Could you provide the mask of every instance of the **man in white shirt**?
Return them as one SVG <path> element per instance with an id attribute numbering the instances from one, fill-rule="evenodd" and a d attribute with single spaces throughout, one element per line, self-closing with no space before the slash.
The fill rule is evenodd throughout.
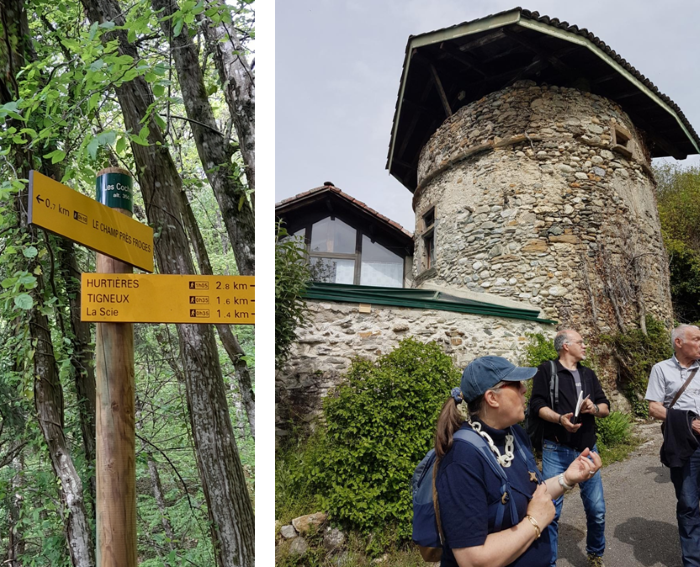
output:
<path id="1" fill-rule="evenodd" d="M 656 364 L 652 369 L 645 398 L 649 401 L 649 413 L 651 417 L 664 421 L 667 416 L 667 411 L 676 394 L 689 377 L 690 373 L 700 368 L 700 327 L 689 325 L 681 325 L 672 331 L 671 338 L 675 354 L 672 358 Z M 684 566 L 700 567 L 700 448 L 693 453 L 688 461 L 682 467 L 671 467 L 671 479 L 674 485 L 677 498 L 677 518 Z M 700 415 L 700 376 L 695 376 L 674 404 L 673 409 L 693 412 Z M 693 433 L 700 436 L 700 420 L 696 419 L 692 422 Z"/>

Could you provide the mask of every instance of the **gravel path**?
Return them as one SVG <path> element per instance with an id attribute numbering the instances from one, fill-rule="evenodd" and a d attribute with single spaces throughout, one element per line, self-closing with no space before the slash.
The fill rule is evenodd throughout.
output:
<path id="1" fill-rule="evenodd" d="M 602 470 L 606 505 L 606 549 L 604 560 L 607 567 L 682 567 L 681 556 L 675 513 L 676 499 L 668 468 L 663 467 L 658 459 L 662 439 L 658 423 L 639 425 L 636 430 L 646 441 L 628 460 L 608 466 Z M 586 533 L 585 516 L 577 488 L 566 497 L 560 522 L 559 553 L 558 567 L 586 567 L 585 539 Z"/>

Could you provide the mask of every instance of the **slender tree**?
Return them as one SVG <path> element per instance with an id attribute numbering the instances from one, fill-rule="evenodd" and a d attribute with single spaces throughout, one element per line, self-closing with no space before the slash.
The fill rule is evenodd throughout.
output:
<path id="1" fill-rule="evenodd" d="M 43 296 L 44 284 L 36 256 L 30 254 L 26 272 L 34 276 L 36 284 L 30 291 L 33 307 L 28 311 L 30 336 L 35 345 L 33 357 L 34 373 L 34 401 L 40 428 L 47 446 L 53 469 L 59 481 L 65 533 L 72 564 L 77 567 L 90 567 L 94 565 L 93 549 L 90 539 L 90 530 L 84 503 L 82 481 L 73 461 L 70 447 L 64 431 L 64 399 L 52 341 L 49 321 L 43 310 Z M 22 0 L 3 0 L 0 7 L 5 37 L 8 52 L 4 53 L 6 59 L 3 66 L 9 70 L 0 80 L 0 102 L 6 104 L 17 100 L 20 94 L 17 82 L 17 74 L 33 56 L 27 17 Z M 26 190 L 22 190 L 15 202 L 20 234 L 35 250 L 39 240 L 36 229 L 28 225 L 28 200 Z M 32 155 L 19 146 L 13 146 L 11 153 L 15 171 L 22 178 L 27 178 L 33 159 Z M 24 125 L 15 117 L 11 122 L 17 130 Z"/>
<path id="2" fill-rule="evenodd" d="M 188 404 L 200 474 L 210 516 L 212 537 L 216 551 L 217 562 L 221 567 L 254 565 L 254 517 L 234 436 L 213 331 L 208 325 L 184 325 L 177 325 L 186 386 Z M 151 111 L 154 100 L 150 87 L 141 76 L 115 86 L 127 130 L 135 134 L 146 127 L 148 131 L 148 145 L 132 143 L 132 151 L 148 218 L 161 235 L 156 242 L 156 259 L 161 272 L 173 274 L 194 274 L 194 265 L 184 227 L 182 203 L 179 194 L 182 189 L 182 181 Z M 125 23 L 123 11 L 116 0 L 82 0 L 91 22 L 99 24 L 113 22 L 118 28 L 105 34 L 105 40 L 116 40 L 120 55 L 137 62 L 138 54 L 125 29 L 120 29 Z"/>

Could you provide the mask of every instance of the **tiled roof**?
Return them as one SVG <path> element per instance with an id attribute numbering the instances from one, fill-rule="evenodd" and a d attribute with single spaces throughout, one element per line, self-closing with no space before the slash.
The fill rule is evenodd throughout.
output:
<path id="1" fill-rule="evenodd" d="M 686 131 L 691 143 L 686 149 L 686 154 L 696 153 L 700 145 L 700 137 L 690 123 L 677 104 L 664 94 L 646 77 L 611 48 L 603 41 L 588 30 L 558 19 L 543 15 L 538 12 L 517 7 L 512 9 L 489 15 L 475 20 L 467 21 L 445 28 L 416 35 L 409 36 L 401 77 L 400 89 L 403 89 L 408 63 L 411 59 L 411 51 L 417 44 L 426 45 L 428 43 L 416 43 L 417 40 L 429 41 L 429 36 L 434 35 L 437 44 L 444 41 L 448 42 L 459 35 L 449 33 L 463 26 L 470 26 L 508 15 L 519 14 L 520 20 L 528 20 L 542 24 L 576 35 L 589 41 L 598 49 L 609 57 L 637 80 L 675 112 Z M 392 158 L 392 151 L 397 124 L 400 118 L 401 90 L 400 95 L 397 99 L 392 126 L 392 142 L 390 143 L 387 169 Z M 624 109 L 626 103 L 622 100 L 620 103 Z M 405 180 L 400 179 L 404 185 Z M 695 151 L 689 151 L 692 147 Z"/>
<path id="2" fill-rule="evenodd" d="M 317 196 L 323 193 L 332 193 L 352 204 L 366 213 L 387 224 L 412 239 L 414 235 L 396 222 L 376 211 L 361 201 L 354 198 L 337 187 L 330 185 L 326 185 L 314 188 L 278 202 L 275 206 L 276 211 L 289 205 L 303 200 L 313 196 Z"/>

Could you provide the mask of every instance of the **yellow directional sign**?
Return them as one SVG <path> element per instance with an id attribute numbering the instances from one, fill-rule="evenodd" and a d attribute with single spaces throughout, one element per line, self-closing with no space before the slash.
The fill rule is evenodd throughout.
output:
<path id="1" fill-rule="evenodd" d="M 153 229 L 78 192 L 35 171 L 30 171 L 29 184 L 29 222 L 104 254 L 125 262 L 149 272 L 153 272 Z"/>
<path id="2" fill-rule="evenodd" d="M 187 275 L 119 274 L 83 273 L 81 289 L 81 320 L 96 322 L 236 324 L 255 324 L 255 276 L 211 276 Z"/>

